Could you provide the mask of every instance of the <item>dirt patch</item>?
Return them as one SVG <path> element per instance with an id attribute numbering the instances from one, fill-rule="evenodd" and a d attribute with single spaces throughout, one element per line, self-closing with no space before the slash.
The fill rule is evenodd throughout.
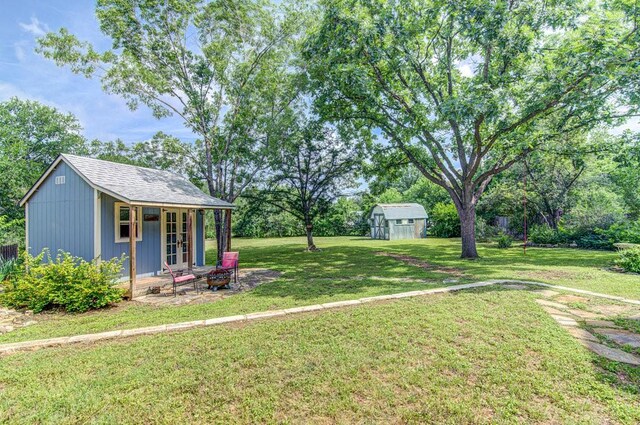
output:
<path id="1" fill-rule="evenodd" d="M 460 277 L 464 276 L 464 272 L 458 268 L 440 266 L 431 264 L 427 262 L 414 257 L 402 254 L 398 254 L 385 252 L 376 252 L 376 255 L 390 257 L 394 259 L 413 266 L 419 267 L 425 270 L 441 273 L 448 274 L 454 276 Z"/>
<path id="2" fill-rule="evenodd" d="M 200 288 L 197 292 L 192 285 L 186 285 L 178 289 L 176 297 L 174 296 L 170 285 L 161 288 L 160 294 L 150 294 L 134 298 L 134 302 L 150 305 L 159 305 L 157 306 L 194 304 L 215 302 L 230 296 L 251 290 L 258 286 L 272 281 L 280 277 L 282 273 L 278 271 L 267 269 L 244 269 L 239 272 L 237 284 L 232 282 L 230 289 L 219 289 L 214 291 L 207 288 L 205 281 L 200 283 Z"/>

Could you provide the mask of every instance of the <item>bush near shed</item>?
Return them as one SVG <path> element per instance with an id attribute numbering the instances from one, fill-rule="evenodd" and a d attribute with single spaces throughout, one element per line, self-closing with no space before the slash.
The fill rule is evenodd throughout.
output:
<path id="1" fill-rule="evenodd" d="M 0 295 L 0 304 L 17 309 L 30 309 L 37 313 L 47 309 L 59 309 L 69 312 L 75 313 L 104 307 L 122 300 L 125 291 L 115 285 L 122 269 L 124 257 L 100 262 L 95 261 L 88 262 L 81 258 L 74 257 L 69 253 L 60 251 L 54 260 L 46 249 L 35 257 L 25 252 L 19 264 L 18 271 L 10 276 L 8 280 L 2 283 L 3 291 Z"/>

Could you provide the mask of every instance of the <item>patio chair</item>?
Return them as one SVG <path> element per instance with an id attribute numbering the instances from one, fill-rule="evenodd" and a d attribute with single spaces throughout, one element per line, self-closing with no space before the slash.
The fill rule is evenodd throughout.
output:
<path id="1" fill-rule="evenodd" d="M 184 274 L 184 270 L 179 270 L 173 271 L 167 262 L 165 261 L 164 265 L 172 277 L 173 295 L 176 296 L 177 294 L 177 286 L 180 285 L 192 283 L 194 284 L 194 288 L 198 293 L 198 289 L 197 282 L 200 280 L 193 274 Z"/>
<path id="2" fill-rule="evenodd" d="M 238 274 L 239 252 L 225 252 L 222 259 L 221 263 L 213 270 L 208 275 L 213 276 L 223 274 L 233 275 L 233 282 L 236 283 L 238 282 Z M 230 282 L 225 285 L 226 289 L 230 289 Z M 213 289 L 214 291 L 218 289 L 218 287 L 214 285 Z"/>

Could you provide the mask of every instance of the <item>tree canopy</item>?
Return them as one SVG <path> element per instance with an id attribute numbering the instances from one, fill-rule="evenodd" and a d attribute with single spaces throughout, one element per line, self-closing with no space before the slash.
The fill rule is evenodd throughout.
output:
<path id="1" fill-rule="evenodd" d="M 182 118 L 185 125 L 201 138 L 196 144 L 182 144 L 182 163 L 192 167 L 193 173 L 203 180 L 210 195 L 232 202 L 259 176 L 264 166 L 264 148 L 272 143 L 278 129 L 279 117 L 297 94 L 291 88 L 291 46 L 304 21 L 298 12 L 281 4 L 277 7 L 265 0 L 201 0 L 129 2 L 114 0 L 98 0 L 96 13 L 102 33 L 112 40 L 112 48 L 101 52 L 87 42 L 80 40 L 63 28 L 56 33 L 50 33 L 39 40 L 39 51 L 60 65 L 69 66 L 73 72 L 101 79 L 105 91 L 122 96 L 132 109 L 144 104 L 159 118 L 173 114 Z M 224 251 L 227 231 L 219 212 L 216 219 L 219 254 Z"/>
<path id="2" fill-rule="evenodd" d="M 494 176 L 507 169 L 531 151 L 546 143 L 555 143 L 559 135 L 604 122 L 610 124 L 637 112 L 638 58 L 637 8 L 632 2 L 596 3 L 571 0 L 554 2 L 524 1 L 487 1 L 399 0 L 394 2 L 362 0 L 323 0 L 321 4 L 322 19 L 308 38 L 305 51 L 309 72 L 315 83 L 317 103 L 327 120 L 362 121 L 380 129 L 384 137 L 430 180 L 446 189 L 457 208 L 462 224 L 462 257 L 477 257 L 474 235 L 475 206 Z"/>

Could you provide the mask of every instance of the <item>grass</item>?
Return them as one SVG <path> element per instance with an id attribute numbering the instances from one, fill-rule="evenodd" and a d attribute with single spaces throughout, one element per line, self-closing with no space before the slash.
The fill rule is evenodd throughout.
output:
<path id="1" fill-rule="evenodd" d="M 404 241 L 380 241 L 354 237 L 317 238 L 317 245 L 324 250 L 314 253 L 304 252 L 304 238 L 263 239 L 259 240 L 234 240 L 234 248 L 241 252 L 241 267 L 267 268 L 283 272 L 279 279 L 248 292 L 208 304 L 158 307 L 133 303 L 124 303 L 115 308 L 78 315 L 55 314 L 38 316 L 38 324 L 0 336 L 0 343 L 130 328 L 175 322 L 210 318 L 243 313 L 365 297 L 448 285 L 443 281 L 454 276 L 460 283 L 498 278 L 531 280 L 640 299 L 640 276 L 617 273 L 605 270 L 616 257 L 616 253 L 567 249 L 528 249 L 525 257 L 520 248 L 498 249 L 495 245 L 479 244 L 480 259 L 474 261 L 460 260 L 460 240 L 431 238 L 426 240 Z M 427 270 L 391 257 L 376 255 L 377 251 L 411 256 L 435 266 Z M 207 254 L 209 264 L 213 262 L 214 252 L 210 249 Z"/>
<path id="2" fill-rule="evenodd" d="M 596 360 L 539 308 L 529 291 L 509 291 L 494 287 L 480 290 L 402 300 L 258 322 L 237 326 L 224 326 L 89 345 L 81 345 L 18 354 L 4 358 L 0 364 L 0 423 L 372 423 L 638 423 L 640 416 L 637 388 L 617 382 L 615 372 L 595 367 Z"/>

